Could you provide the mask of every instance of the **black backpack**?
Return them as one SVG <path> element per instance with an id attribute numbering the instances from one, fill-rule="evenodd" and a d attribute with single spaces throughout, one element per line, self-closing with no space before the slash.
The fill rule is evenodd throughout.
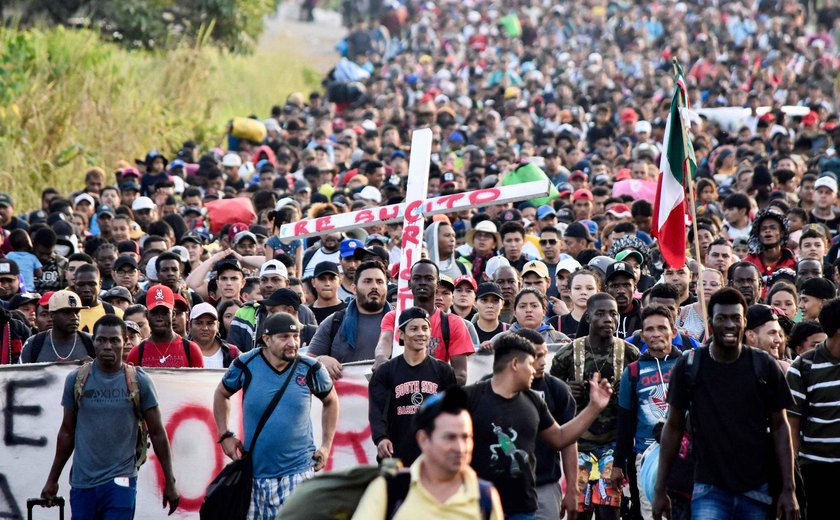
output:
<path id="1" fill-rule="evenodd" d="M 36 362 L 45 344 L 46 338 L 50 331 L 46 331 L 39 333 L 34 337 L 32 342 L 30 359 L 32 363 Z M 75 332 L 81 339 L 86 352 L 91 359 L 95 358 L 95 351 L 92 340 L 90 336 L 80 331 Z"/>
<path id="2" fill-rule="evenodd" d="M 441 318 L 441 330 L 445 347 L 448 353 L 451 335 L 450 334 L 450 327 L 447 313 L 440 311 L 442 315 Z M 346 314 L 346 308 L 333 314 L 331 322 L 330 335 L 331 338 L 335 338 L 339 328 Z"/>

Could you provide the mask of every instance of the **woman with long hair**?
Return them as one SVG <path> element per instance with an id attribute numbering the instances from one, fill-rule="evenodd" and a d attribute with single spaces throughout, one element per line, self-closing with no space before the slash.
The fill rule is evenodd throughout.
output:
<path id="1" fill-rule="evenodd" d="M 561 344 L 569 343 L 570 339 L 564 334 L 558 331 L 545 321 L 548 305 L 547 296 L 535 288 L 527 287 L 520 290 L 514 300 L 514 316 L 516 321 L 509 330 L 514 331 L 525 328 L 537 331 L 545 338 L 550 350 L 556 351 Z"/>
<path id="2" fill-rule="evenodd" d="M 679 314 L 676 321 L 678 330 L 690 336 L 696 340 L 702 343 L 705 338 L 705 323 L 700 302 L 698 301 L 680 308 Z M 719 270 L 711 268 L 703 268 L 701 273 L 702 293 L 707 312 L 709 312 L 708 307 L 711 296 L 717 291 L 724 286 L 724 280 L 723 275 Z"/>
<path id="3" fill-rule="evenodd" d="M 561 317 L 560 316 L 558 330 L 567 336 L 572 339 L 576 338 L 578 326 L 584 315 L 587 303 L 590 297 L 600 291 L 602 286 L 600 278 L 591 270 L 587 268 L 583 268 L 575 271 L 570 275 L 569 282 L 571 305 L 571 312 Z"/>

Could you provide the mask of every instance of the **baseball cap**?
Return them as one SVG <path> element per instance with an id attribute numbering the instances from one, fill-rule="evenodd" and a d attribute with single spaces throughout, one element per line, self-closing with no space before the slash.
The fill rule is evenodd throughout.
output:
<path id="1" fill-rule="evenodd" d="M 369 247 L 357 248 L 354 251 L 354 258 L 363 261 L 369 260 L 381 261 L 387 264 L 389 261 L 390 255 L 383 247 L 374 245 Z"/>
<path id="2" fill-rule="evenodd" d="M 0 206 L 14 206 L 14 200 L 12 196 L 10 194 L 6 193 L 0 193 Z"/>
<path id="3" fill-rule="evenodd" d="M 112 207 L 108 205 L 102 204 L 98 209 L 96 214 L 99 216 L 105 215 L 109 215 L 114 218 L 115 214 L 115 213 Z"/>
<path id="4" fill-rule="evenodd" d="M 573 212 L 567 208 L 562 208 L 556 211 L 556 217 L 559 222 L 570 224 L 575 220 Z"/>
<path id="5" fill-rule="evenodd" d="M 466 283 L 471 286 L 472 290 L 475 291 L 477 290 L 477 285 L 475 280 L 471 276 L 467 275 L 461 275 L 454 280 L 454 285 L 456 288 L 463 283 Z"/>
<path id="6" fill-rule="evenodd" d="M 587 174 L 581 170 L 575 170 L 569 177 L 569 181 L 576 179 L 578 179 L 587 180 L 588 178 Z"/>
<path id="7" fill-rule="evenodd" d="M 838 184 L 836 180 L 833 175 L 826 175 L 817 179 L 814 185 L 814 189 L 818 188 L 823 187 L 829 188 L 835 195 L 838 191 Z"/>
<path id="8" fill-rule="evenodd" d="M 590 242 L 595 242 L 591 235 L 588 228 L 584 224 L 580 222 L 574 222 L 567 227 L 563 237 L 576 238 L 581 238 L 585 239 Z"/>
<path id="9" fill-rule="evenodd" d="M 230 225 L 227 232 L 228 234 L 228 239 L 232 241 L 234 240 L 237 234 L 244 231 L 248 231 L 249 227 L 246 223 L 238 222 Z"/>
<path id="10" fill-rule="evenodd" d="M 824 278 L 813 278 L 804 282 L 800 291 L 800 295 L 804 295 L 821 299 L 826 300 L 834 298 L 836 295 L 836 288 L 832 282 Z"/>
<path id="11" fill-rule="evenodd" d="M 270 297 L 259 302 L 261 305 L 272 306 L 284 305 L 293 307 L 296 311 L 300 307 L 301 303 L 300 295 L 292 290 L 287 288 L 281 288 L 273 292 Z"/>
<path id="12" fill-rule="evenodd" d="M 174 309 L 174 294 L 170 288 L 160 283 L 149 288 L 146 294 L 146 305 L 148 312 L 158 307 L 162 306 L 171 310 Z"/>
<path id="13" fill-rule="evenodd" d="M 648 133 L 648 134 L 652 132 L 652 126 L 650 122 L 643 120 L 641 120 L 636 122 L 634 129 L 634 133 Z"/>
<path id="14" fill-rule="evenodd" d="M 281 312 L 270 315 L 265 321 L 263 333 L 265 335 L 270 335 L 286 333 L 300 333 L 301 326 L 296 318 L 290 314 Z"/>
<path id="15" fill-rule="evenodd" d="M 565 270 L 571 273 L 581 268 L 581 264 L 573 258 L 566 258 L 557 263 L 555 271 L 558 273 Z"/>
<path id="16" fill-rule="evenodd" d="M 361 200 L 378 204 L 382 203 L 382 196 L 378 188 L 371 186 L 365 186 L 362 190 L 354 195 L 353 198 L 357 200 Z"/>
<path id="17" fill-rule="evenodd" d="M 546 265 L 542 262 L 538 260 L 532 260 L 525 264 L 522 271 L 522 275 L 523 277 L 527 274 L 532 272 L 536 274 L 541 278 L 550 278 L 549 270 Z"/>
<path id="18" fill-rule="evenodd" d="M 217 262 L 214 267 L 214 271 L 216 272 L 217 276 L 222 272 L 226 270 L 234 270 L 245 273 L 244 272 L 237 258 L 232 257 L 228 257 Z"/>
<path id="19" fill-rule="evenodd" d="M 629 207 L 624 204 L 618 203 L 620 204 L 615 204 L 610 207 L 606 212 L 617 218 L 631 218 L 632 214 Z"/>
<path id="20" fill-rule="evenodd" d="M 492 295 L 496 296 L 500 299 L 504 299 L 501 287 L 498 284 L 490 282 L 486 282 L 479 285 L 476 291 L 476 299 L 479 299 L 485 296 Z"/>
<path id="21" fill-rule="evenodd" d="M 365 246 L 369 246 L 373 242 L 379 242 L 383 246 L 388 244 L 389 240 L 386 236 L 378 234 L 373 234 L 368 236 L 365 240 Z"/>
<path id="22" fill-rule="evenodd" d="M 10 310 L 16 309 L 25 304 L 38 302 L 41 298 L 40 294 L 34 293 L 20 293 L 11 298 L 8 305 Z"/>
<path id="23" fill-rule="evenodd" d="M 572 197 L 573 201 L 581 200 L 585 200 L 594 201 L 594 197 L 591 191 L 587 189 L 583 188 L 575 191 Z"/>
<path id="24" fill-rule="evenodd" d="M 132 167 L 128 167 L 121 170 L 120 175 L 122 178 L 133 177 L 138 178 L 138 179 L 142 177 L 141 173 L 136 168 Z"/>
<path id="25" fill-rule="evenodd" d="M 191 322 L 203 315 L 207 314 L 211 315 L 214 319 L 218 319 L 218 314 L 214 306 L 206 302 L 202 302 L 191 309 L 189 318 Z"/>
<path id="26" fill-rule="evenodd" d="M 140 193 L 141 189 L 139 184 L 135 182 L 125 182 L 120 185 L 120 192 L 134 191 Z"/>
<path id="27" fill-rule="evenodd" d="M 57 291 L 48 291 L 41 296 L 38 302 L 38 306 L 43 307 L 48 306 L 49 302 L 51 298 L 55 293 Z"/>
<path id="28" fill-rule="evenodd" d="M 420 407 L 415 417 L 415 424 L 418 429 L 428 429 L 434 422 L 438 416 L 444 413 L 456 414 L 467 409 L 467 395 L 460 386 L 450 387 L 450 388 L 443 392 L 429 396 Z"/>
<path id="29" fill-rule="evenodd" d="M 479 232 L 486 233 L 493 235 L 497 245 L 501 245 L 501 239 L 496 226 L 491 220 L 485 220 L 478 223 L 473 229 L 469 230 L 466 236 L 466 242 L 472 245 L 475 234 Z"/>
<path id="30" fill-rule="evenodd" d="M 157 208 L 155 204 L 149 197 L 141 196 L 134 200 L 131 207 L 132 211 L 149 210 Z"/>
<path id="31" fill-rule="evenodd" d="M 340 258 L 346 258 L 354 256 L 354 253 L 357 248 L 363 248 L 364 244 L 360 240 L 352 239 L 346 239 L 341 242 L 340 247 Z"/>
<path id="32" fill-rule="evenodd" d="M 501 222 L 522 221 L 522 215 L 520 211 L 515 209 L 506 209 L 501 213 L 500 218 Z"/>
<path id="33" fill-rule="evenodd" d="M 254 243 L 258 242 L 257 238 L 255 234 L 247 230 L 241 231 L 236 234 L 233 240 L 233 245 L 238 245 L 242 240 L 247 239 L 251 239 Z"/>
<path id="34" fill-rule="evenodd" d="M 327 261 L 323 261 L 318 263 L 315 267 L 313 275 L 314 278 L 317 278 L 324 274 L 332 274 L 338 277 L 339 273 L 338 267 L 335 262 Z"/>
<path id="35" fill-rule="evenodd" d="M 617 261 L 607 267 L 606 272 L 606 280 L 608 281 L 614 277 L 620 275 L 625 275 L 631 278 L 635 279 L 635 274 L 631 265 L 625 262 Z"/>
<path id="36" fill-rule="evenodd" d="M 74 206 L 75 206 L 82 202 L 88 202 L 91 206 L 95 206 L 95 200 L 90 194 L 86 193 L 81 193 L 74 198 Z"/>
<path id="37" fill-rule="evenodd" d="M 223 157 L 222 162 L 222 167 L 241 167 L 242 163 L 241 157 L 235 153 L 228 153 Z"/>
<path id="38" fill-rule="evenodd" d="M 492 278 L 497 270 L 502 267 L 509 266 L 511 265 L 509 261 L 503 256 L 494 256 L 487 261 L 485 268 L 485 274 L 488 278 Z"/>
<path id="39" fill-rule="evenodd" d="M 119 286 L 115 286 L 105 292 L 102 298 L 106 300 L 112 298 L 119 298 L 132 304 L 135 302 L 129 291 L 125 287 Z"/>
<path id="40" fill-rule="evenodd" d="M 622 262 L 626 260 L 630 257 L 632 257 L 636 259 L 639 265 L 641 265 L 644 263 L 644 259 L 643 255 L 639 252 L 630 248 L 625 250 L 621 251 L 615 255 L 615 260 L 618 262 Z"/>
<path id="41" fill-rule="evenodd" d="M 547 217 L 552 216 L 556 217 L 557 213 L 554 208 L 549 205 L 541 205 L 537 210 L 537 216 L 538 220 L 542 220 Z"/>
<path id="42" fill-rule="evenodd" d="M 402 330 L 412 321 L 416 319 L 421 319 L 430 323 L 430 318 L 428 312 L 419 307 L 411 307 L 401 312 L 399 317 L 398 328 Z"/>
<path id="43" fill-rule="evenodd" d="M 772 307 L 764 304 L 755 304 L 750 306 L 747 312 L 746 329 L 744 330 L 753 330 L 758 328 L 770 321 L 777 321 L 778 319 Z"/>
<path id="44" fill-rule="evenodd" d="M 129 255 L 120 255 L 115 261 L 113 266 L 113 270 L 116 271 L 127 265 L 132 267 L 135 269 L 139 269 L 138 263 L 134 257 Z"/>
<path id="45" fill-rule="evenodd" d="M 200 234 L 191 231 L 184 234 L 177 244 L 182 245 L 187 242 L 192 242 L 198 245 L 204 245 L 204 238 Z"/>
<path id="46" fill-rule="evenodd" d="M 87 309 L 88 307 L 82 305 L 80 297 L 75 292 L 68 290 L 62 290 L 54 293 L 49 300 L 49 311 L 52 312 L 67 309 L 78 310 Z"/>
<path id="47" fill-rule="evenodd" d="M 259 272 L 259 277 L 270 275 L 276 275 L 288 279 L 288 270 L 286 266 L 281 261 L 277 260 L 270 260 L 262 265 Z"/>
<path id="48" fill-rule="evenodd" d="M 439 278 L 438 286 L 439 285 L 443 285 L 450 289 L 450 290 L 454 291 L 455 287 L 455 286 L 454 282 L 452 278 L 446 275 L 441 274 Z"/>
<path id="49" fill-rule="evenodd" d="M 136 322 L 129 320 L 125 320 L 125 325 L 128 330 L 137 334 L 142 334 L 140 327 Z"/>
<path id="50" fill-rule="evenodd" d="M 623 108 L 620 113 L 620 121 L 627 123 L 635 123 L 638 119 L 638 114 L 634 109 L 630 108 Z"/>
<path id="51" fill-rule="evenodd" d="M 265 226 L 255 224 L 250 226 L 249 231 L 259 238 L 261 237 L 264 238 L 269 237 L 270 233 L 269 229 Z"/>
<path id="52" fill-rule="evenodd" d="M 0 261 L 0 275 L 8 274 L 9 275 L 20 275 L 19 265 L 14 261 L 3 257 Z"/>

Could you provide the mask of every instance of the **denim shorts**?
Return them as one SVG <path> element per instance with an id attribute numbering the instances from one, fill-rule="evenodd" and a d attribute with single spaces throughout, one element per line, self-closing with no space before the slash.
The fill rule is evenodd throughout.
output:
<path id="1" fill-rule="evenodd" d="M 695 483 L 692 496 L 691 507 L 692 518 L 707 520 L 769 520 L 771 511 L 770 503 L 765 503 L 768 497 L 766 484 L 757 490 L 741 494 L 731 493 L 714 486 L 707 484 Z"/>

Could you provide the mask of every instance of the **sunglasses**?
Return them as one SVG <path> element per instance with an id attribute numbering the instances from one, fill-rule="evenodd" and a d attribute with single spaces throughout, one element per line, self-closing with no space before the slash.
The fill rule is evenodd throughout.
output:
<path id="1" fill-rule="evenodd" d="M 558 241 L 557 239 L 542 239 L 538 241 L 540 245 L 555 245 L 559 242 Z"/>

